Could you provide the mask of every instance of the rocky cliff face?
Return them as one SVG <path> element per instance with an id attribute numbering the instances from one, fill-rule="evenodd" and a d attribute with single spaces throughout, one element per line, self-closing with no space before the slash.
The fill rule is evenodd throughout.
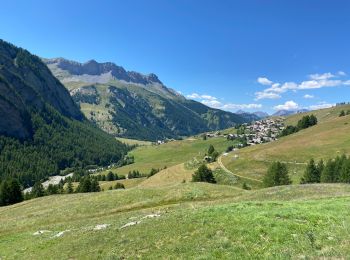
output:
<path id="1" fill-rule="evenodd" d="M 29 111 L 41 111 L 48 104 L 67 117 L 80 120 L 84 118 L 82 114 L 70 96 L 69 92 L 65 88 L 52 74 L 43 62 L 39 58 L 20 48 L 18 48 L 0 39 L 0 134 L 24 139 L 30 137 L 32 133 L 30 115 Z"/>
<path id="2" fill-rule="evenodd" d="M 107 83 L 109 80 L 116 79 L 131 83 L 147 85 L 148 84 L 162 84 L 162 83 L 155 74 L 151 74 L 145 75 L 137 72 L 131 71 L 127 71 L 122 67 L 110 62 L 100 63 L 96 62 L 94 59 L 84 63 L 81 63 L 61 58 L 57 58 L 53 59 L 44 59 L 45 62 L 52 71 L 62 70 L 66 72 L 65 81 L 84 81 L 84 74 L 86 79 L 91 78 L 91 76 L 99 76 L 102 78 L 94 77 L 96 82 L 91 82 L 91 80 L 88 82 L 95 83 L 97 82 L 102 83 Z M 67 74 L 69 74 L 72 76 L 67 78 Z"/>

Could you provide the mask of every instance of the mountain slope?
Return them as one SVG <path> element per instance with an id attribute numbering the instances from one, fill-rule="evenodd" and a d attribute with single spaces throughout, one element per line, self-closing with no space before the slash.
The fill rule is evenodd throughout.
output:
<path id="1" fill-rule="evenodd" d="M 337 155 L 350 154 L 350 139 L 349 135 L 350 127 L 350 116 L 338 117 L 340 109 L 346 109 L 347 105 L 343 107 L 335 107 L 328 109 L 319 110 L 297 115 L 293 115 L 286 119 L 287 124 L 294 123 L 304 115 L 314 113 L 319 119 L 319 123 L 315 126 L 300 131 L 296 133 L 281 138 L 277 141 L 259 145 L 251 146 L 229 154 L 227 157 L 223 157 L 223 162 L 226 167 L 234 173 L 251 178 L 262 180 L 271 162 L 276 161 L 286 162 L 288 166 L 290 174 L 294 183 L 299 183 L 307 162 L 312 158 L 316 160 L 326 160 L 335 158 Z M 236 154 L 238 158 L 232 159 Z"/>
<path id="2" fill-rule="evenodd" d="M 153 140 L 193 135 L 202 132 L 226 128 L 256 119 L 253 115 L 239 115 L 211 108 L 192 100 L 188 100 L 173 90 L 164 86 L 155 74 L 144 75 L 136 72 L 130 72 L 112 63 L 98 63 L 92 59 L 84 64 L 59 58 L 57 59 L 44 59 L 51 71 L 70 91 L 73 98 L 80 106 L 87 118 L 94 122 L 101 128 L 107 132 L 118 136 L 149 140 Z"/>
<path id="3" fill-rule="evenodd" d="M 7 176 L 15 176 L 26 186 L 43 179 L 50 175 L 59 174 L 59 171 L 67 167 L 80 167 L 92 164 L 105 165 L 118 161 L 126 151 L 126 147 L 88 122 L 78 108 L 63 85 L 56 79 L 41 60 L 27 51 L 0 40 L 0 180 Z"/>

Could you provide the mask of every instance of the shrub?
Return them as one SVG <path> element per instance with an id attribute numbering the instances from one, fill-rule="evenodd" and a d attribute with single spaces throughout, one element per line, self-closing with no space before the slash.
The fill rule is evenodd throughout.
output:
<path id="1" fill-rule="evenodd" d="M 114 187 L 114 189 L 125 189 L 125 186 L 121 183 L 116 183 Z"/>

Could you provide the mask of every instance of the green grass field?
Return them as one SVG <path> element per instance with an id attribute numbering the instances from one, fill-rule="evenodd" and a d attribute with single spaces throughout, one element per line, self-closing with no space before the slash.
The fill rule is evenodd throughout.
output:
<path id="1" fill-rule="evenodd" d="M 214 259 L 246 259 L 347 258 L 350 253 L 349 237 L 350 233 L 350 197 L 350 186 L 339 184 L 294 186 L 278 187 L 256 191 L 245 191 L 228 186 L 198 183 L 190 183 L 158 188 L 134 188 L 127 190 L 117 190 L 86 194 L 56 195 L 32 200 L 11 206 L 0 208 L 0 259 L 133 259 L 137 258 L 150 259 Z M 48 230 L 45 234 L 33 235 L 39 230 Z"/>
<path id="2" fill-rule="evenodd" d="M 132 139 L 117 137 L 116 139 L 123 143 L 130 145 L 140 145 L 138 146 L 152 145 L 152 142 L 148 141 L 144 141 Z"/>
<path id="3" fill-rule="evenodd" d="M 195 158 L 199 161 L 202 161 L 211 143 L 217 151 L 222 152 L 226 150 L 226 148 L 235 143 L 232 141 L 228 141 L 223 137 L 218 137 L 216 138 L 209 138 L 206 140 L 202 140 L 202 138 L 190 138 L 178 141 L 174 141 L 160 145 L 144 146 L 138 147 L 130 152 L 129 154 L 134 156 L 135 163 L 119 168 L 112 169 L 113 172 L 123 175 L 126 175 L 129 171 L 138 170 L 144 174 L 148 174 L 152 168 L 161 169 L 165 167 L 169 167 L 187 162 Z M 105 175 L 108 171 L 100 173 Z"/>

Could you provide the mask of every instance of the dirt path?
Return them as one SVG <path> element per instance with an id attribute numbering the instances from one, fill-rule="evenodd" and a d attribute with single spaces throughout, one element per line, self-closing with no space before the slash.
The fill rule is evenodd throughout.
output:
<path id="1" fill-rule="evenodd" d="M 307 163 L 303 162 L 289 161 L 280 161 L 281 163 L 288 164 L 303 165 L 307 165 Z M 262 162 L 266 162 L 271 163 L 275 161 L 270 160 L 262 160 Z"/>
<path id="2" fill-rule="evenodd" d="M 227 169 L 223 164 L 221 159 L 222 157 L 222 156 L 221 154 L 218 158 L 218 160 L 217 160 L 219 165 L 224 171 L 233 175 L 244 179 L 248 179 L 254 181 L 262 183 L 262 181 L 257 179 L 243 176 L 236 174 Z"/>

